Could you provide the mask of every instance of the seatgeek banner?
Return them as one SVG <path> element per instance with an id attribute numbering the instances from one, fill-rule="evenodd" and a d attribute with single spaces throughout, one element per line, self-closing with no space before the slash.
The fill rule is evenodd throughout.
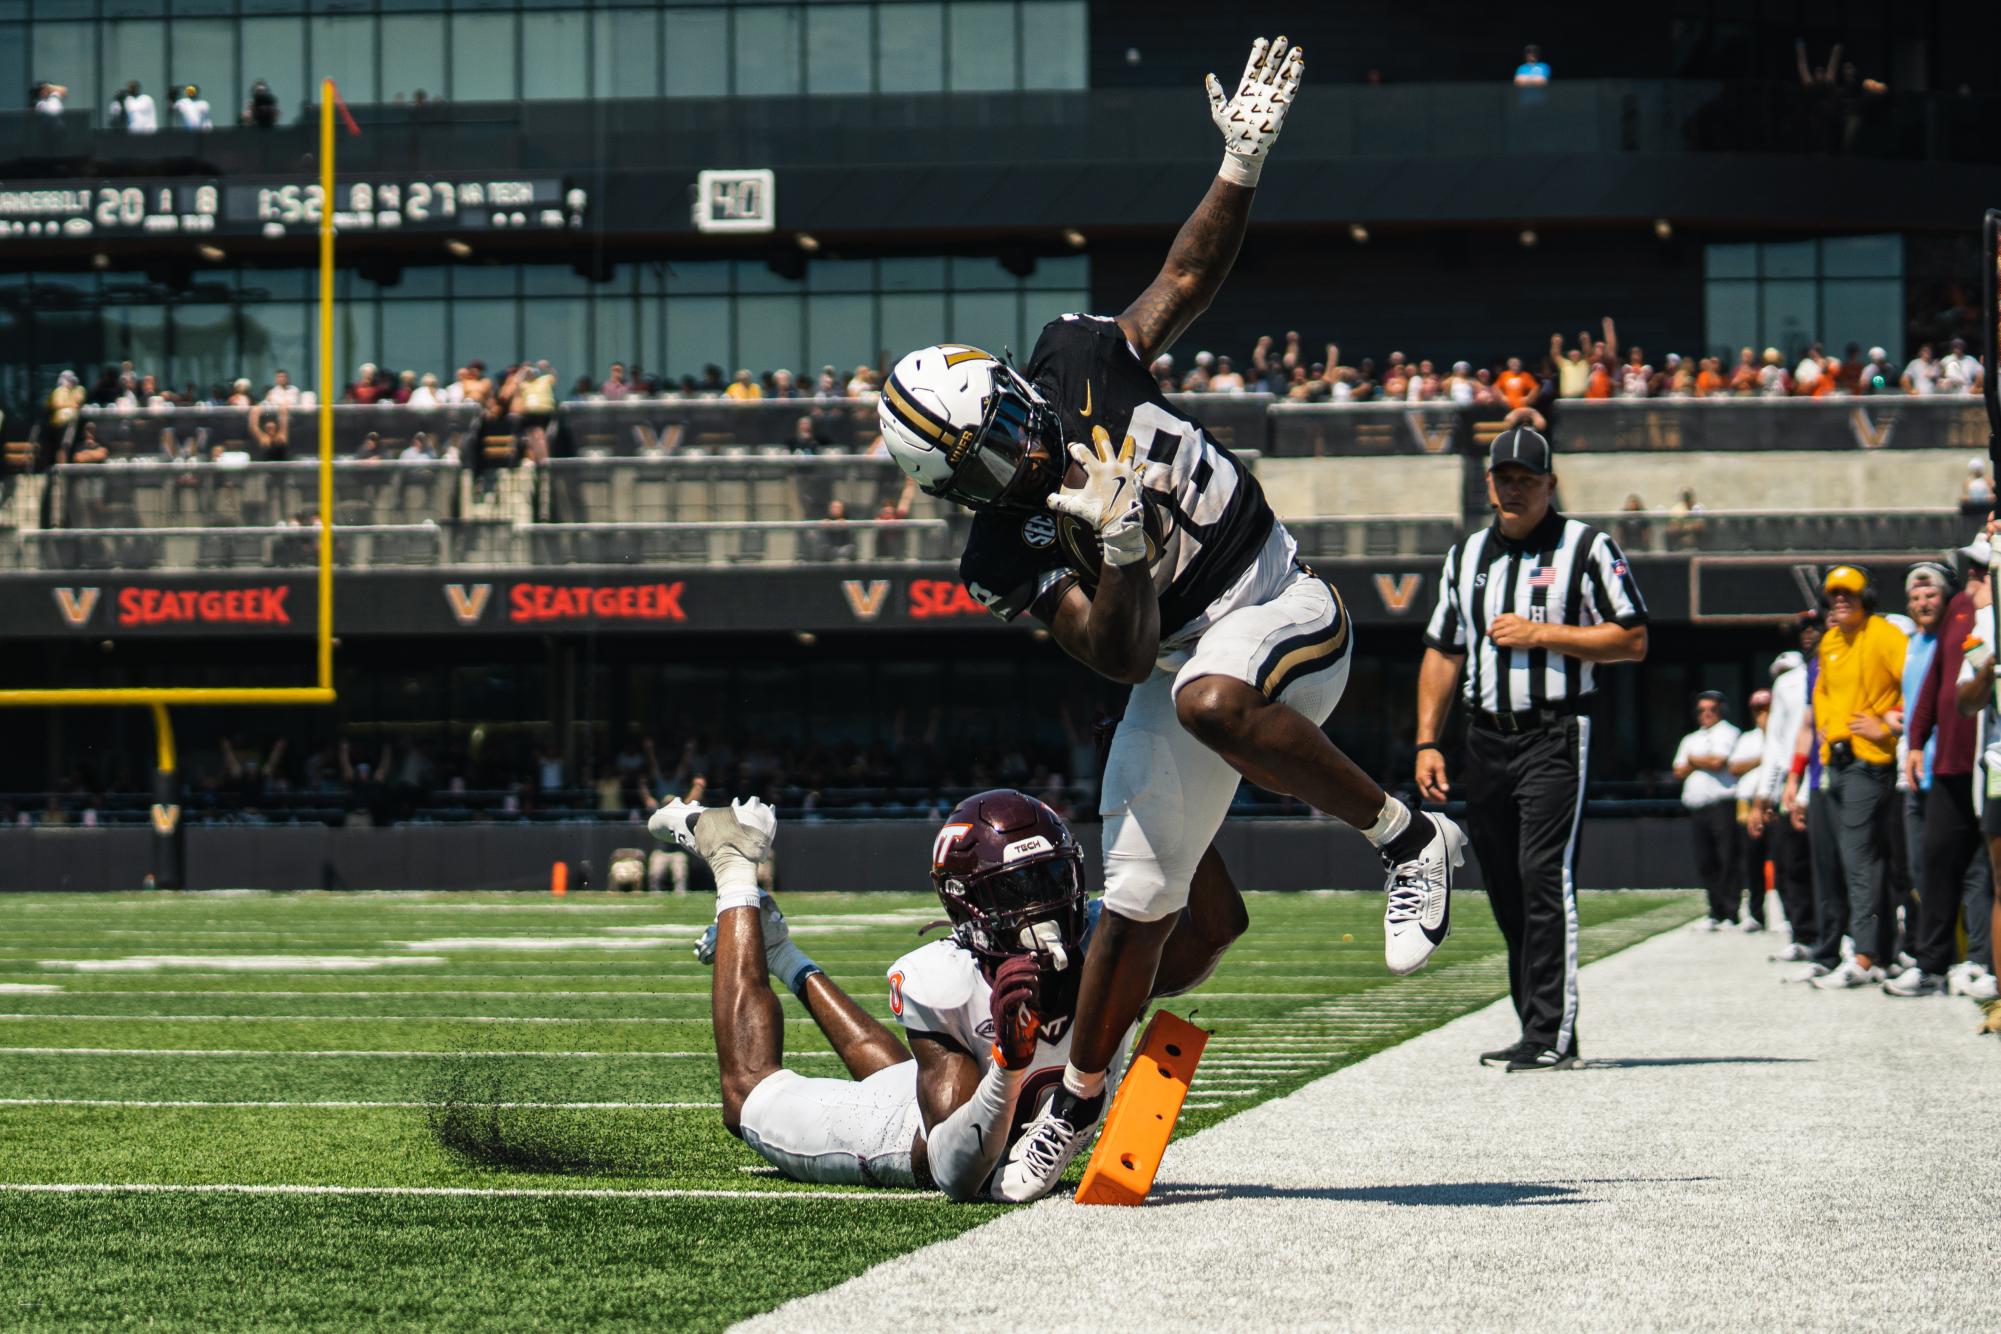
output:
<path id="1" fill-rule="evenodd" d="M 519 634 L 692 634 L 726 632 L 834 632 L 875 629 L 1018 632 L 1034 628 L 1029 618 L 1004 626 L 967 593 L 950 565 L 899 565 L 639 571 L 631 567 L 495 571 L 489 568 L 340 572 L 335 580 L 335 633 L 344 636 Z M 315 583 L 310 573 L 239 572 L 202 574 L 80 572 L 0 575 L 0 632 L 11 638 L 312 637 L 316 618 Z M 1843 559 L 1833 555 L 1636 557 L 1631 562 L 1654 621 L 1662 623 L 1776 621 L 1798 613 L 1824 568 Z M 1432 608 L 1439 566 L 1433 557 L 1315 561 L 1315 570 L 1333 583 L 1357 626 L 1423 625 Z"/>

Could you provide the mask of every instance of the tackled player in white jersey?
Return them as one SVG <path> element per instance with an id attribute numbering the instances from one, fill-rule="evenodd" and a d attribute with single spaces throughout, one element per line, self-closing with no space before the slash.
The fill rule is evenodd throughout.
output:
<path id="1" fill-rule="evenodd" d="M 1063 820 L 1042 802 L 1010 789 L 970 797 L 953 810 L 934 842 L 932 881 L 953 925 L 952 937 L 921 946 L 899 959 L 888 972 L 890 1006 L 906 1030 L 909 1048 L 845 994 L 792 942 L 783 915 L 755 878 L 776 834 L 776 814 L 756 798 L 709 809 L 678 800 L 660 809 L 648 824 L 655 837 L 693 849 L 709 863 L 718 885 L 716 925 L 697 950 L 714 968 L 712 1003 L 725 1126 L 789 1179 L 814 1183 L 938 1188 L 954 1200 L 1025 1202 L 1046 1194 L 1061 1172 L 1050 1170 L 1051 1139 L 1026 1133 L 1045 1114 L 1070 1060 L 1077 978 L 1100 908 L 1085 898 L 1080 851 Z M 1247 923 L 1242 899 L 1212 850 L 1200 863 L 1193 892 L 1167 941 L 1153 995 L 1176 994 L 1200 984 Z M 782 1006 L 768 984 L 770 975 L 785 983 L 805 1006 L 852 1078 L 811 1078 L 784 1068 Z M 1115 1079 L 1131 1036 L 1123 1034 L 1109 1074 Z"/>
<path id="2" fill-rule="evenodd" d="M 1273 514 L 1256 479 L 1194 419 L 1166 400 L 1147 368 L 1208 305 L 1228 274 L 1245 234 L 1256 183 L 1301 82 L 1303 52 L 1259 38 L 1234 97 L 1208 76 L 1212 115 L 1226 142 L 1221 168 L 1151 285 L 1117 317 L 1067 315 L 1044 328 L 1024 373 L 984 351 L 955 343 L 924 348 L 901 359 L 885 384 L 878 414 L 888 450 L 925 491 L 976 511 L 960 570 L 968 590 L 999 617 L 1036 616 L 1064 650 L 1105 677 L 1134 687 L 1103 776 L 1106 908 L 1082 967 L 1072 1054 L 1059 1094 L 1029 1132 L 1050 1145 L 1029 1155 L 1058 1175 L 1103 1114 L 1113 1058 L 1151 993 L 1163 947 L 1242 776 L 1272 792 L 1293 795 L 1363 831 L 1387 865 L 1386 963 L 1399 974 L 1419 968 L 1448 933 L 1452 870 L 1463 861 L 1463 834 L 1449 821 L 1409 810 L 1345 756 L 1322 731 L 1349 676 L 1352 625 L 1337 593 L 1299 561 L 1295 541 Z"/>

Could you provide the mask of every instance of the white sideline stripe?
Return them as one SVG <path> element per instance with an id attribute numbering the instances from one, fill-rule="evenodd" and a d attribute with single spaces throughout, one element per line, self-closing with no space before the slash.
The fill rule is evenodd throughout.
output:
<path id="1" fill-rule="evenodd" d="M 0 1046 L 0 1055 L 72 1055 L 101 1056 L 265 1058 L 318 1057 L 339 1058 L 520 1057 L 541 1058 L 612 1058 L 715 1059 L 714 1051 L 624 1051 L 544 1050 L 474 1051 L 332 1049 L 313 1050 L 253 1049 L 164 1049 L 88 1047 Z M 813 1058 L 836 1058 L 836 1052 L 807 1050 L 788 1053 L 788 1059 Z"/>
<path id="2" fill-rule="evenodd" d="M 250 1109 L 414 1109 L 476 1104 L 480 1108 L 536 1110 L 591 1110 L 640 1109 L 649 1110 L 720 1109 L 721 1102 L 506 1102 L 466 1104 L 410 1100 L 264 1100 L 151 1100 L 67 1098 L 0 1098 L 0 1106 L 60 1106 L 137 1108 Z"/>
<path id="3" fill-rule="evenodd" d="M 430 997 L 487 999 L 546 998 L 563 999 L 584 998 L 684 998 L 710 1000 L 710 990 L 532 990 L 510 989 L 376 989 L 356 990 L 338 989 L 310 990 L 256 989 L 140 989 L 89 989 L 68 994 L 81 997 L 198 997 L 222 999 L 239 997 L 300 998 L 340 998 Z M 0 983 L 0 991 L 61 992 L 65 989 L 56 984 L 24 985 Z"/>
<path id="4" fill-rule="evenodd" d="M 0 983 L 0 994 L 38 994 L 61 993 L 64 989 L 60 984 L 35 983 Z"/>
<path id="5" fill-rule="evenodd" d="M 145 972 L 184 968 L 199 968 L 232 972 L 346 972 L 418 966 L 440 966 L 449 962 L 441 956 L 399 955 L 368 956 L 346 955 L 296 955 L 161 954 L 102 959 L 40 959 L 41 969 L 81 972 Z"/>
<path id="6" fill-rule="evenodd" d="M 705 1189 L 688 1188 L 630 1189 L 594 1188 L 494 1188 L 387 1186 L 110 1183 L 0 1183 L 0 1193 L 83 1195 L 144 1194 L 484 1198 L 682 1199 L 689 1198 L 820 1201 L 833 1200 L 932 1203 L 942 1198 L 938 1193 L 888 1189 L 872 1191 Z"/>

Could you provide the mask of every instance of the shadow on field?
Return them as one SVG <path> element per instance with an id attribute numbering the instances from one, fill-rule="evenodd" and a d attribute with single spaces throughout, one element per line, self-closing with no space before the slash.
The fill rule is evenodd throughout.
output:
<path id="1" fill-rule="evenodd" d="M 1693 1056 L 1685 1057 L 1586 1059 L 1579 1063 L 1577 1070 L 1603 1070 L 1718 1065 L 1759 1065 L 1813 1063 L 1813 1058 L 1796 1058 L 1749 1056 Z"/>
<path id="2" fill-rule="evenodd" d="M 632 1119 L 615 1110 L 560 1106 L 577 1098 L 577 1087 L 558 1062 L 510 1059 L 472 1048 L 443 1058 L 428 1074 L 426 1122 L 434 1138 L 449 1155 L 468 1165 L 505 1171 L 557 1174 L 641 1175 L 663 1171 L 668 1165 L 666 1149 L 656 1136 L 636 1132 Z"/>
<path id="3" fill-rule="evenodd" d="M 1587 1203 L 1586 1197 L 1574 1187 L 1549 1183 L 1511 1182 L 1465 1182 L 1361 1187 L 1295 1187 L 1260 1185 L 1155 1185 L 1151 1199 L 1162 1204 L 1193 1203 L 1226 1200 L 1272 1199 L 1378 1203 L 1433 1207 L 1495 1207 Z"/>

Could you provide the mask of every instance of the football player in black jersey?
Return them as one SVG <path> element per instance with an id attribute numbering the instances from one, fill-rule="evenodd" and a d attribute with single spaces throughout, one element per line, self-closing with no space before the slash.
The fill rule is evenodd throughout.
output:
<path id="1" fill-rule="evenodd" d="M 887 449 L 926 492 L 976 510 L 960 573 L 971 594 L 1003 619 L 1033 614 L 1066 651 L 1107 678 L 1134 686 L 1103 775 L 1106 908 L 1084 959 L 1072 1053 L 1062 1089 L 1028 1133 L 1047 1141 L 1031 1156 L 1055 1178 L 1088 1139 L 1105 1105 L 1105 1071 L 1148 998 L 1163 944 L 1186 904 L 1197 863 L 1224 818 L 1241 776 L 1273 792 L 1293 795 L 1365 832 L 1389 868 L 1386 961 L 1398 973 L 1418 968 L 1448 932 L 1452 869 L 1463 860 L 1463 836 L 1450 822 L 1410 811 L 1349 760 L 1321 730 L 1347 680 L 1353 628 L 1336 592 L 1299 563 L 1295 542 L 1274 516 L 1255 478 L 1196 421 L 1167 401 L 1147 368 L 1209 304 L 1231 268 L 1246 230 L 1256 182 L 1300 84 L 1304 55 L 1283 38 L 1257 41 L 1234 97 L 1208 76 L 1209 103 L 1227 149 L 1218 173 L 1149 287 L 1117 318 L 1067 315 L 1044 328 L 1024 374 L 981 349 L 948 342 L 904 356 L 886 382 L 878 410 Z"/>

